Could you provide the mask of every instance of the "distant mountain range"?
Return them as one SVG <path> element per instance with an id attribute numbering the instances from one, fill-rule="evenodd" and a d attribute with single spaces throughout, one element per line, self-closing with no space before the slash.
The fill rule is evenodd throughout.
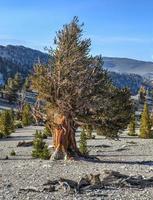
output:
<path id="1" fill-rule="evenodd" d="M 141 85 L 145 83 L 148 87 L 152 87 L 152 83 L 147 80 L 146 82 L 146 78 L 147 79 L 153 80 L 153 62 L 149 62 L 134 60 L 135 59 L 108 57 L 104 57 L 104 68 L 109 70 L 110 72 L 111 70 L 110 75 L 113 82 L 117 87 L 128 87 L 131 89 L 132 93 L 136 93 Z M 40 51 L 29 48 L 22 46 L 12 46 L 14 45 L 2 46 L 0 44 L 0 79 L 4 78 L 4 82 L 8 77 L 13 76 L 16 72 L 20 72 L 21 73 L 26 77 L 28 73 L 32 71 L 33 65 L 38 62 L 39 59 L 42 63 L 46 63 L 48 60 L 48 54 L 44 53 Z M 1 79 L 0 82 L 1 84 Z"/>
<path id="2" fill-rule="evenodd" d="M 5 80 L 8 77 L 13 75 L 17 72 L 19 72 L 26 76 L 32 69 L 34 64 L 38 62 L 38 60 L 41 60 L 42 63 L 46 63 L 48 59 L 48 55 L 37 50 L 36 50 L 22 46 L 15 46 L 11 45 L 5 46 L 0 45 L 0 73 L 2 73 Z"/>
<path id="3" fill-rule="evenodd" d="M 133 59 L 125 58 L 108 57 L 104 57 L 104 68 L 109 69 L 107 70 L 113 71 L 119 73 L 131 73 L 138 74 L 144 76 L 149 76 L 149 74 L 153 74 L 153 62 L 142 61 Z"/>

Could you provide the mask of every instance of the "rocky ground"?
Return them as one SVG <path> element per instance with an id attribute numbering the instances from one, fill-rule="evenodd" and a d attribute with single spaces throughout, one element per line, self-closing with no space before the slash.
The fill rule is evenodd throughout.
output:
<path id="1" fill-rule="evenodd" d="M 141 175 L 146 178 L 153 177 L 153 140 L 145 140 L 135 137 L 131 137 L 124 135 L 121 137 L 119 141 L 105 139 L 102 137 L 97 137 L 93 140 L 88 140 L 88 147 L 90 151 L 90 155 L 95 155 L 101 160 L 93 161 L 89 160 L 71 161 L 57 161 L 33 159 L 31 156 L 32 147 L 15 147 L 19 141 L 31 141 L 36 129 L 40 130 L 43 127 L 28 127 L 23 129 L 19 129 L 14 133 L 12 134 L 10 138 L 0 140 L 0 200 L 13 200 L 11 199 L 20 200 L 61 200 L 59 199 L 68 200 L 99 200 L 103 199 L 110 200 L 153 200 L 153 187 L 146 187 L 142 189 L 138 187 L 134 188 L 109 187 L 103 189 L 87 190 L 82 194 L 75 192 L 66 192 L 62 190 L 52 192 L 44 191 L 40 192 L 43 184 L 47 182 L 47 180 L 54 180 L 62 177 L 77 181 L 85 174 L 95 174 L 100 173 L 101 179 L 104 174 L 104 170 L 114 170 L 127 175 L 134 176 Z M 40 191 L 34 191 L 22 190 L 28 188 L 40 188 Z M 15 150 L 17 156 L 10 156 L 11 150 Z M 46 141 L 48 144 L 52 141 L 50 137 Z M 9 159 L 5 159 L 8 154 Z M 79 138 L 77 135 L 77 141 Z"/>

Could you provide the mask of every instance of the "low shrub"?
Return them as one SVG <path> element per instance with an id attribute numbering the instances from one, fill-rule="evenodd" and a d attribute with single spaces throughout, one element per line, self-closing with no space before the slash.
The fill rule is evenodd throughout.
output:
<path id="1" fill-rule="evenodd" d="M 16 156 L 16 153 L 13 149 L 10 154 L 10 156 Z"/>
<path id="2" fill-rule="evenodd" d="M 41 131 L 36 130 L 35 137 L 33 141 L 33 146 L 32 157 L 37 158 L 45 159 L 45 160 L 50 158 L 51 155 L 49 149 L 48 151 L 48 146 L 46 144 L 43 140 L 43 135 Z"/>

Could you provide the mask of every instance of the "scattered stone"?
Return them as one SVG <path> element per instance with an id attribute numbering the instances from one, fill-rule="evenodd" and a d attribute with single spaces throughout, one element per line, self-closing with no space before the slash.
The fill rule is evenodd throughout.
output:
<path id="1" fill-rule="evenodd" d="M 34 187 L 27 187 L 25 188 L 21 188 L 19 189 L 19 193 L 23 191 L 27 192 L 42 192 L 42 190 L 40 191 L 38 188 Z"/>
<path id="2" fill-rule="evenodd" d="M 63 159 L 65 155 L 61 152 L 57 150 L 55 150 L 52 155 L 51 154 L 50 160 L 59 160 Z"/>
<path id="3" fill-rule="evenodd" d="M 5 160 L 8 160 L 9 159 L 8 155 L 6 155 Z"/>
<path id="4" fill-rule="evenodd" d="M 127 141 L 126 143 L 134 145 L 138 144 L 136 143 L 138 142 L 131 141 Z"/>
<path id="5" fill-rule="evenodd" d="M 124 133 L 121 137 L 121 141 L 117 141 L 105 139 L 101 136 L 94 140 L 89 140 L 88 142 L 90 150 L 90 155 L 94 155 L 98 156 L 99 160 L 88 158 L 78 158 L 77 161 L 47 161 L 31 158 L 31 147 L 19 148 L 16 147 L 19 141 L 31 141 L 33 137 L 32 135 L 36 130 L 44 127 L 34 127 L 26 127 L 12 134 L 11 138 L 1 140 L 0 155 L 0 180 L 0 199 L 10 199 L 43 200 L 41 199 L 52 200 L 58 199 L 67 200 L 73 199 L 76 200 L 101 200 L 103 199 L 108 200 L 112 199 L 117 200 L 126 199 L 137 200 L 144 199 L 151 200 L 153 195 L 153 186 L 152 182 L 153 170 L 153 156 L 152 139 L 145 140 L 138 138 L 133 139 L 128 137 Z M 70 187 L 67 182 L 60 186 L 59 181 L 59 176 L 73 181 L 80 185 L 75 188 Z M 90 173 L 94 175 L 100 173 L 100 180 L 101 184 L 90 185 L 91 176 Z M 23 188 L 26 189 L 31 186 L 35 186 L 36 191 L 30 192 L 24 191 Z M 18 155 L 13 159 L 9 154 L 13 148 Z M 123 147 L 131 150 L 119 151 L 121 152 L 115 150 Z M 48 138 L 46 141 L 48 145 L 52 143 L 52 138 Z M 111 170 L 119 171 L 114 176 L 114 172 L 110 175 Z M 79 132 L 75 137 L 79 142 Z M 108 169 L 106 174 L 103 169 Z M 102 153 L 96 154 L 97 150 Z M 10 182 L 14 185 L 9 186 Z M 9 157 L 5 160 L 7 154 Z M 19 192 L 19 187 L 22 191 Z M 7 190 L 10 193 L 6 193 Z"/>
<path id="6" fill-rule="evenodd" d="M 33 145 L 33 141 L 27 141 L 29 142 L 23 141 L 21 142 L 20 140 L 17 145 L 17 147 L 28 147 Z"/>
<path id="7" fill-rule="evenodd" d="M 121 151 L 130 150 L 126 147 L 129 147 L 127 145 L 123 145 L 121 148 L 117 148 L 116 151 Z"/>

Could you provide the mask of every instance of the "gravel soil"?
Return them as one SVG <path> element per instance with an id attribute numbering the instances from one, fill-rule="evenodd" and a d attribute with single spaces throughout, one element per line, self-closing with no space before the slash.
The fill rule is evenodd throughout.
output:
<path id="1" fill-rule="evenodd" d="M 100 160 L 96 162 L 83 160 L 77 161 L 57 161 L 33 159 L 31 156 L 32 147 L 16 147 L 17 143 L 24 140 L 28 141 L 32 140 L 36 129 L 40 130 L 44 128 L 33 126 L 19 129 L 8 138 L 2 139 L 0 141 L 0 200 L 56 200 L 103 200 L 153 200 L 153 188 L 149 187 L 144 189 L 132 188 L 120 188 L 104 189 L 92 191 L 87 191 L 83 194 L 71 193 L 65 193 L 64 191 L 48 192 L 34 192 L 20 191 L 20 189 L 30 187 L 41 188 L 43 184 L 49 180 L 54 180 L 60 177 L 67 178 L 77 181 L 84 175 L 92 173 L 95 174 L 100 173 L 102 178 L 105 170 L 114 170 L 127 175 L 141 175 L 146 178 L 153 177 L 153 140 L 146 139 L 146 140 L 135 137 L 130 137 L 125 134 L 121 137 L 119 141 L 111 140 L 100 137 L 97 136 L 95 140 L 88 140 L 88 147 L 90 151 L 90 155 L 96 155 Z M 12 150 L 16 151 L 16 156 L 9 156 Z M 46 142 L 51 145 L 51 138 L 47 138 Z M 79 136 L 77 134 L 77 141 L 79 140 Z M 5 159 L 6 155 L 10 158 Z"/>

